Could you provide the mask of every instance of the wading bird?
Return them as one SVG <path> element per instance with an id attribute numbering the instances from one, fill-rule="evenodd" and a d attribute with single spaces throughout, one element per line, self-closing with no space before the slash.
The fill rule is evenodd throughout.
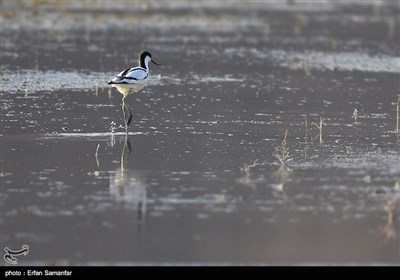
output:
<path id="1" fill-rule="evenodd" d="M 128 127 L 132 120 L 133 115 L 131 111 L 127 106 L 125 102 L 125 98 L 130 94 L 140 91 L 146 84 L 149 76 L 149 65 L 148 65 L 150 61 L 157 65 L 160 65 L 153 60 L 151 54 L 145 50 L 139 57 L 139 67 L 129 68 L 121 72 L 111 80 L 108 84 L 116 88 L 123 95 L 122 100 L 122 108 L 124 117 L 125 125 L 126 132 L 128 132 Z M 128 119 L 126 116 L 126 108 L 129 113 Z"/>

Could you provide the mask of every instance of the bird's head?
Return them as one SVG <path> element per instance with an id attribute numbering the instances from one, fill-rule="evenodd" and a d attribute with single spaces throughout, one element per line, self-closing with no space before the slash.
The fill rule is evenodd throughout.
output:
<path id="1" fill-rule="evenodd" d="M 152 59 L 152 55 L 148 52 L 146 51 L 142 53 L 141 53 L 140 57 L 139 61 L 140 59 L 140 65 L 145 65 L 147 66 L 150 61 L 155 64 L 158 65 L 162 65 L 156 62 Z"/>

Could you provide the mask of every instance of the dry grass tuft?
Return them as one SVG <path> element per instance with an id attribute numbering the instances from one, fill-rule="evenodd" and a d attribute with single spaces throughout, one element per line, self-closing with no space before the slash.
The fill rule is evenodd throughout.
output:
<path id="1" fill-rule="evenodd" d="M 276 148 L 273 154 L 272 155 L 279 160 L 282 169 L 283 168 L 287 165 L 286 164 L 288 161 L 292 161 L 293 159 L 289 153 L 289 149 L 287 139 L 288 134 L 288 130 L 286 129 L 284 133 L 284 137 L 282 142 L 280 146 Z"/>
<path id="2" fill-rule="evenodd" d="M 258 166 L 258 159 L 257 159 L 251 164 L 245 164 L 241 169 L 242 172 L 245 172 L 248 176 L 252 168 L 254 168 L 257 164 Z"/>
<path id="3" fill-rule="evenodd" d="M 396 132 L 397 136 L 400 136 L 400 97 L 398 97 L 396 109 L 397 114 L 396 123 Z"/>
<path id="4" fill-rule="evenodd" d="M 320 117 L 320 121 L 319 124 L 315 123 L 311 123 L 318 128 L 319 132 L 318 136 L 319 138 L 319 144 L 322 145 L 323 143 L 323 126 L 325 125 L 325 121 L 324 118 Z"/>
<path id="5" fill-rule="evenodd" d="M 352 117 L 353 118 L 355 122 L 357 122 L 358 116 L 358 110 L 356 109 L 354 109 Z"/>

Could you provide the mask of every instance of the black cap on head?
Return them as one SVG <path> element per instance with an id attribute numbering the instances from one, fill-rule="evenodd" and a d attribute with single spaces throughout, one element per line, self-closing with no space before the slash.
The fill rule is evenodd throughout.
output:
<path id="1" fill-rule="evenodd" d="M 145 51 L 141 53 L 140 58 L 141 59 L 145 60 L 143 59 L 147 56 L 149 56 L 151 59 L 152 55 L 147 51 Z"/>
<path id="2" fill-rule="evenodd" d="M 152 55 L 147 51 L 143 51 L 145 52 L 142 52 L 140 56 L 139 61 L 141 67 L 146 68 L 145 62 L 145 58 L 148 57 L 150 57 L 152 63 L 156 64 L 157 65 L 162 65 L 156 62 L 152 59 Z"/>
<path id="3" fill-rule="evenodd" d="M 143 52 L 142 52 L 139 58 L 139 63 L 141 67 L 146 68 L 145 61 L 145 59 L 147 56 L 150 57 L 151 60 L 151 54 L 149 52 L 145 51 Z"/>

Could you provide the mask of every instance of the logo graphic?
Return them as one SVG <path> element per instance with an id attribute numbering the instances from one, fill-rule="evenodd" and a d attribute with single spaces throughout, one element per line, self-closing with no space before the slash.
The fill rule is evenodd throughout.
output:
<path id="1" fill-rule="evenodd" d="M 10 264 L 14 265 L 18 264 L 16 256 L 24 255 L 25 257 L 29 252 L 29 246 L 27 245 L 23 245 L 21 250 L 17 251 L 10 250 L 7 246 L 4 250 L 7 252 L 4 254 L 4 260 Z"/>

